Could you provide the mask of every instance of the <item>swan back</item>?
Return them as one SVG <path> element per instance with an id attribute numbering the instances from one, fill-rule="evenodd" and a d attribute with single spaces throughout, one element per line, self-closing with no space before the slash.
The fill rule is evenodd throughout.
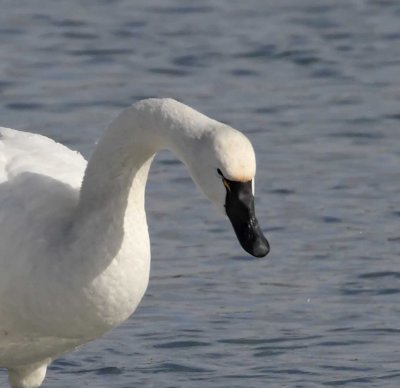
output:
<path id="1" fill-rule="evenodd" d="M 52 224 L 56 218 L 65 218 L 66 211 L 70 211 L 72 206 L 76 206 L 83 174 L 87 163 L 80 154 L 50 139 L 40 135 L 22 132 L 6 128 L 0 128 L 0 221 L 7 226 L 0 236 L 1 247 L 10 247 L 10 242 L 4 238 L 15 229 L 19 240 L 24 235 L 23 231 L 29 228 L 30 234 L 35 233 L 39 234 L 44 232 L 43 227 L 47 224 Z M 4 252 L 1 252 L 0 259 L 4 256 Z"/>
<path id="2" fill-rule="evenodd" d="M 29 172 L 52 177 L 75 188 L 80 187 L 84 171 L 86 167 L 86 161 L 80 154 L 49 138 L 36 134 L 19 131 L 8 128 L 0 127 L 0 183 L 8 181 L 25 172 Z"/>

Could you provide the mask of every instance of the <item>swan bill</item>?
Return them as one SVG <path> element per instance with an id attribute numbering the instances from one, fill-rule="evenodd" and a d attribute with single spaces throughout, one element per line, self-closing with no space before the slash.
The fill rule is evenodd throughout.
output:
<path id="1" fill-rule="evenodd" d="M 231 222 L 237 237 L 244 250 L 255 257 L 264 257 L 269 253 L 270 247 L 268 242 L 262 232 L 257 219 L 255 215 L 254 200 L 252 189 L 252 181 L 242 182 L 228 180 L 224 178 L 224 184 L 227 188 L 226 200 L 225 207 L 227 215 Z"/>

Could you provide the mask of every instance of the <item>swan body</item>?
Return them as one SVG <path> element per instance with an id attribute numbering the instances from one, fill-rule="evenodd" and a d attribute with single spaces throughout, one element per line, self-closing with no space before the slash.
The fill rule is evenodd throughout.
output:
<path id="1" fill-rule="evenodd" d="M 150 262 L 150 246 L 144 204 L 145 186 L 149 169 L 155 153 L 161 149 L 170 149 L 184 162 L 197 186 L 222 212 L 227 214 L 243 247 L 255 256 L 265 256 L 270 248 L 261 232 L 254 214 L 252 186 L 255 173 L 255 158 L 252 146 L 243 134 L 196 111 L 172 99 L 147 99 L 139 102 L 123 111 L 104 132 L 88 164 L 81 155 L 43 136 L 0 127 L 0 367 L 8 368 L 10 385 L 15 388 L 33 388 L 41 386 L 48 364 L 56 357 L 94 339 L 125 320 L 133 313 L 145 293 L 149 278 Z"/>

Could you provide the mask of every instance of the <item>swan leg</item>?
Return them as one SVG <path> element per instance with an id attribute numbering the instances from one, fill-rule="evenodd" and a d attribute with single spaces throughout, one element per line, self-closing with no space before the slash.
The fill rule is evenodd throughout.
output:
<path id="1" fill-rule="evenodd" d="M 12 388 L 36 388 L 40 387 L 45 377 L 48 364 L 52 361 L 49 359 L 47 359 L 37 363 L 11 368 L 9 368 L 8 375 L 9 381 Z"/>

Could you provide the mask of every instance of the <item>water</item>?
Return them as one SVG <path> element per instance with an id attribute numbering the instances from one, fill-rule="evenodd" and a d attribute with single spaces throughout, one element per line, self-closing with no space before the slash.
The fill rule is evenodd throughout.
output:
<path id="1" fill-rule="evenodd" d="M 102 338 L 53 363 L 43 387 L 135 387 L 192 388 L 337 387 L 400 387 L 400 306 L 400 227 L 400 145 L 400 4 L 396 1 L 361 0 L 247 1 L 93 1 L 38 2 L 2 0 L 0 16 L 0 115 L 2 125 L 43 133 L 89 156 L 103 128 L 121 109 L 136 100 L 151 96 L 172 96 L 209 115 L 243 130 L 253 141 L 258 159 L 256 207 L 273 249 L 267 260 L 252 260 L 242 252 L 227 221 L 198 194 L 183 167 L 169 154 L 161 153 L 152 169 L 147 198 L 153 257 L 151 281 L 145 298 L 132 319 Z M 5 386 L 5 373 L 0 374 L 0 385 Z"/>

